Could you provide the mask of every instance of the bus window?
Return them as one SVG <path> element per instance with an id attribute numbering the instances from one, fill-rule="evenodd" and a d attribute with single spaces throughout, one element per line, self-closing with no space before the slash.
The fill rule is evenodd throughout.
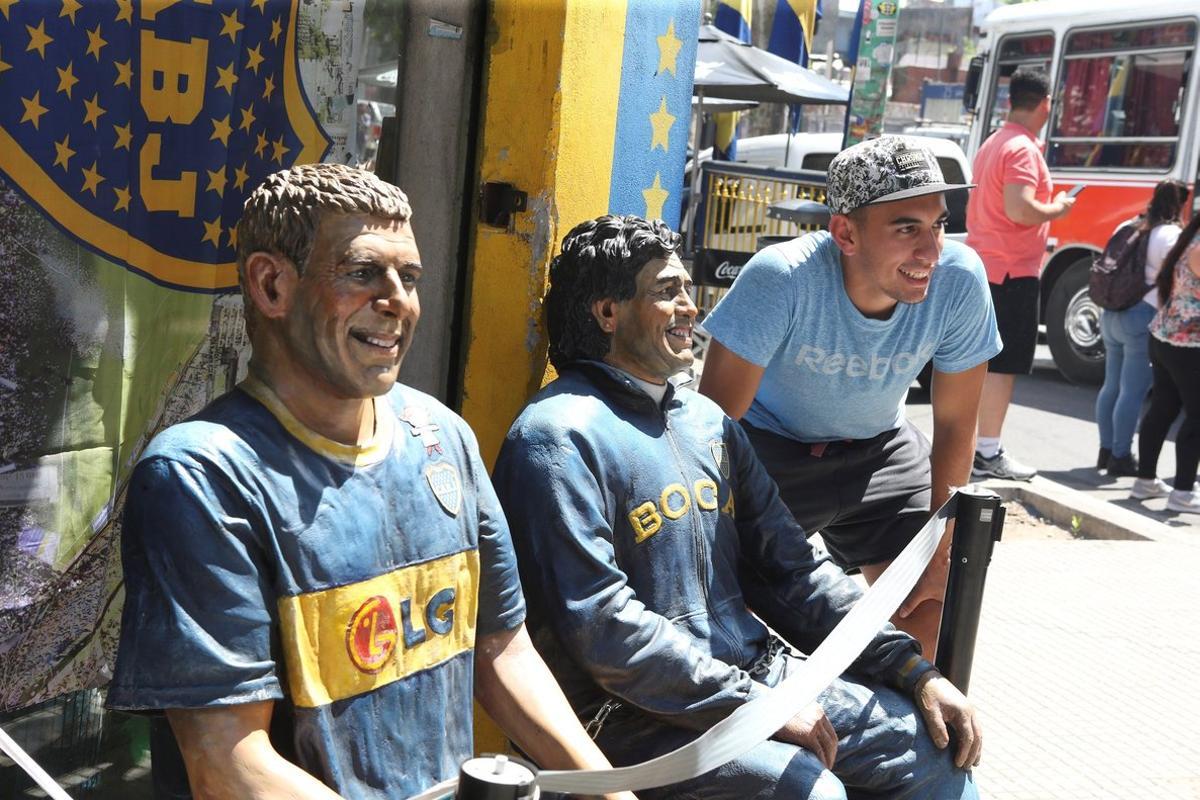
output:
<path id="1" fill-rule="evenodd" d="M 1073 33 L 1067 37 L 1047 158 L 1051 168 L 1119 168 L 1164 171 L 1173 167 L 1177 151 L 1181 120 L 1195 48 L 1196 26 L 1191 21 L 1163 25 Z"/>
<path id="2" fill-rule="evenodd" d="M 1006 118 L 1009 107 L 1008 96 L 1008 85 L 1011 75 L 1019 66 L 1034 66 L 1049 71 L 1054 45 L 1053 33 L 1044 32 L 1005 37 L 1000 43 L 997 56 L 997 66 L 995 72 L 995 84 L 991 87 L 990 100 L 987 112 L 987 134 L 989 135 L 1001 126 Z"/>

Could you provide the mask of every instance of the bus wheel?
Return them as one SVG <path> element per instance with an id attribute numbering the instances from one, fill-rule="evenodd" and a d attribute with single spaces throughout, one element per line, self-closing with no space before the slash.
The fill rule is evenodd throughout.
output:
<path id="1" fill-rule="evenodd" d="M 1048 342 L 1056 366 L 1065 377 L 1074 383 L 1088 385 L 1101 385 L 1104 377 L 1104 349 L 1099 323 L 1101 310 L 1088 295 L 1089 272 L 1092 260 L 1089 256 L 1072 263 L 1053 285 L 1047 303 L 1045 320 Z"/>

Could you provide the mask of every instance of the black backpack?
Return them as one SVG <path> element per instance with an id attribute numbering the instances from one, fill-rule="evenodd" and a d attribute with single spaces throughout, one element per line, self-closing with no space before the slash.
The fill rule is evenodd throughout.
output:
<path id="1" fill-rule="evenodd" d="M 1095 257 L 1090 271 L 1089 294 L 1092 300 L 1103 309 L 1116 311 L 1130 308 L 1137 304 L 1151 288 L 1145 279 L 1145 269 L 1149 239 L 1149 231 L 1143 231 L 1140 218 L 1120 225 L 1110 238 L 1103 252 Z"/>

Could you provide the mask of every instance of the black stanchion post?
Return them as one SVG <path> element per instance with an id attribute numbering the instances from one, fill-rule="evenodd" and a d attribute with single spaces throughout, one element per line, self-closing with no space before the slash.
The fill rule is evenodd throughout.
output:
<path id="1" fill-rule="evenodd" d="M 532 800 L 535 796 L 535 774 L 533 768 L 521 761 L 502 755 L 490 755 L 470 759 L 462 764 L 455 800 Z"/>
<path id="2" fill-rule="evenodd" d="M 987 570 L 995 541 L 999 540 L 1003 528 L 1004 510 L 999 496 L 992 492 L 974 487 L 966 487 L 958 492 L 947 589 L 938 638 L 936 666 L 964 695 L 968 690 Z"/>

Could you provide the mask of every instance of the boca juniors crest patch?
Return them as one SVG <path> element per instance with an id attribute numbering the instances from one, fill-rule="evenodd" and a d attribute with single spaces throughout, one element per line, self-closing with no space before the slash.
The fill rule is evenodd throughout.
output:
<path id="1" fill-rule="evenodd" d="M 440 505 L 453 517 L 457 516 L 461 508 L 463 491 L 458 471 L 454 465 L 446 462 L 438 462 L 426 468 L 425 473 L 428 483 Z"/>
<path id="2" fill-rule="evenodd" d="M 0 1 L 0 86 L 0 174 L 74 239 L 105 258 L 170 287 L 207 291 L 236 287 L 236 228 L 246 196 L 270 173 L 297 163 L 319 162 L 331 145 L 303 93 L 297 58 L 299 0 L 245 0 L 239 2 L 128 0 L 56 3 Z"/>
<path id="3" fill-rule="evenodd" d="M 730 480 L 730 468 L 727 450 L 725 443 L 721 440 L 715 440 L 709 443 L 710 449 L 719 472 L 725 480 Z"/>

